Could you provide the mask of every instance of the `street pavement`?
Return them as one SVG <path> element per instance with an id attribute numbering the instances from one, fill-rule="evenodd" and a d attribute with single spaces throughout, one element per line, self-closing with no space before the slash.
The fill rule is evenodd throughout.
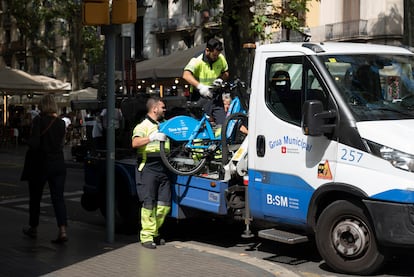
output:
<path id="1" fill-rule="evenodd" d="M 2 221 L 0 232 L 0 277 L 27 276 L 118 276 L 217 276 L 236 277 L 251 276 L 300 276 L 275 263 L 255 257 L 254 253 L 248 252 L 242 254 L 229 251 L 224 248 L 193 241 L 167 241 L 166 245 L 160 246 L 153 250 L 142 247 L 135 236 L 116 234 L 112 243 L 107 243 L 106 232 L 104 228 L 69 219 L 68 233 L 69 241 L 63 245 L 52 244 L 50 240 L 56 237 L 57 231 L 55 218 L 41 215 L 37 239 L 31 239 L 23 235 L 22 229 L 28 220 L 28 213 L 2 205 L 11 199 L 0 198 L 0 217 Z M 25 148 L 20 146 L 16 148 L 0 148 L 0 163 L 23 163 Z M 68 149 L 66 149 L 65 156 L 69 167 L 79 166 L 73 160 Z"/>

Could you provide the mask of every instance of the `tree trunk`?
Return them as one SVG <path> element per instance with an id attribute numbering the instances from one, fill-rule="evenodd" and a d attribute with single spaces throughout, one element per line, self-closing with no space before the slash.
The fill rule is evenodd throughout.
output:
<path id="1" fill-rule="evenodd" d="M 404 21 L 403 40 L 403 44 L 406 45 L 410 46 L 414 46 L 414 28 L 412 28 L 413 24 L 414 24 L 413 20 L 414 12 L 414 1 L 412 0 L 404 0 Z"/>
<path id="2" fill-rule="evenodd" d="M 73 20 L 72 25 L 72 31 L 70 34 L 70 62 L 71 68 L 70 68 L 72 80 L 72 90 L 78 90 L 82 88 L 80 86 L 81 82 L 82 69 L 81 66 L 82 61 L 81 40 L 81 30 L 82 26 L 80 20 Z"/>
<path id="3" fill-rule="evenodd" d="M 230 77 L 230 81 L 239 78 L 243 81 L 247 82 L 250 78 L 248 74 L 250 66 L 248 56 L 248 50 L 243 49 L 243 44 L 254 42 L 254 38 L 250 33 L 249 24 L 252 20 L 252 15 L 249 9 L 250 5 L 250 0 L 223 0 L 223 6 L 224 10 L 222 19 L 223 27 L 223 35 L 226 58 L 229 64 Z"/>

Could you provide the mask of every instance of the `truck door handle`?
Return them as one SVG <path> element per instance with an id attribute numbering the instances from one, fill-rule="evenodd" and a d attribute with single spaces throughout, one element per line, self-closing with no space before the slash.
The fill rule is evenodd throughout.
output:
<path id="1" fill-rule="evenodd" d="M 256 146 L 257 156 L 260 157 L 264 157 L 265 153 L 265 137 L 263 135 L 259 135 L 258 137 L 257 135 Z"/>

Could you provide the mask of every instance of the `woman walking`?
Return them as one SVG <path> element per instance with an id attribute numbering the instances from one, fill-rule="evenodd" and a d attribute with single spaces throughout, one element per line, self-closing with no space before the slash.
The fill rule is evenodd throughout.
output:
<path id="1" fill-rule="evenodd" d="M 67 225 L 67 218 L 66 207 L 64 197 L 64 188 L 66 176 L 66 168 L 64 160 L 63 148 L 65 135 L 65 123 L 57 114 L 57 106 L 53 95 L 45 95 L 41 100 L 39 106 L 41 113 L 33 119 L 31 133 L 28 142 L 29 149 L 26 154 L 25 165 L 23 171 L 22 180 L 28 180 L 29 190 L 29 227 L 23 229 L 23 233 L 27 236 L 33 238 L 37 238 L 37 228 L 39 224 L 40 207 L 44 186 L 47 182 L 49 186 L 51 198 L 57 222 L 58 230 L 58 235 L 56 239 L 52 240 L 53 243 L 63 243 L 67 241 L 66 227 Z"/>

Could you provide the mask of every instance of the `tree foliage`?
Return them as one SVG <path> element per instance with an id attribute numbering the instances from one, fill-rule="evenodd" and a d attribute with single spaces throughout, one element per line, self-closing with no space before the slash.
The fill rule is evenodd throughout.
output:
<path id="1" fill-rule="evenodd" d="M 221 17 L 223 38 L 224 39 L 226 54 L 231 70 L 231 78 L 239 77 L 244 79 L 249 78 L 248 74 L 251 65 L 249 59 L 248 50 L 243 49 L 243 44 L 248 43 L 271 41 L 275 28 L 282 28 L 286 30 L 287 40 L 289 40 L 290 29 L 296 31 L 304 26 L 304 15 L 307 10 L 307 3 L 311 0 L 291 0 L 281 1 L 281 5 L 273 5 L 272 0 L 223 0 L 223 13 Z"/>
<path id="2" fill-rule="evenodd" d="M 311 0 L 281 0 L 279 5 L 274 5 L 272 0 L 223 0 L 223 10 L 215 19 L 221 24 L 226 56 L 229 64 L 231 79 L 240 78 L 248 81 L 252 61 L 250 56 L 251 50 L 247 50 L 243 48 L 243 44 L 256 42 L 265 43 L 274 40 L 274 31 L 278 29 L 285 29 L 286 39 L 289 40 L 291 30 L 297 31 L 304 26 L 304 15 L 307 10 L 307 3 Z M 196 10 L 209 9 L 217 9 L 221 1 L 215 0 L 203 0 L 200 5 L 195 6 Z"/>
<path id="3" fill-rule="evenodd" d="M 21 37 L 25 39 L 26 49 L 30 49 L 31 53 L 25 53 L 55 60 L 63 66 L 65 72 L 71 72 L 72 86 L 76 90 L 80 85 L 82 68 L 83 60 L 86 56 L 86 61 L 93 62 L 101 61 L 103 58 L 103 43 L 99 38 L 95 27 L 81 26 L 80 1 L 66 0 L 14 0 L 9 2 L 9 12 L 15 21 Z M 69 46 L 70 53 L 65 52 L 61 53 L 56 51 L 55 40 L 57 36 L 69 38 Z"/>
<path id="4" fill-rule="evenodd" d="M 67 71 L 72 73 L 72 86 L 76 89 L 79 85 L 81 68 L 77 67 L 84 61 L 93 64 L 103 60 L 103 43 L 97 35 L 96 27 L 81 26 L 80 11 L 80 1 L 68 0 L 14 0 L 9 3 L 10 13 L 15 19 L 20 32 L 30 47 L 36 54 L 55 59 L 65 67 Z M 302 16 L 307 10 L 307 3 L 311 0 L 282 0 L 280 6 L 273 6 L 272 0 L 223 0 L 223 11 L 218 15 L 222 28 L 222 36 L 224 40 L 226 56 L 229 63 L 231 76 L 246 79 L 249 67 L 248 52 L 242 45 L 246 43 L 271 41 L 274 28 L 281 27 L 287 30 L 287 39 L 289 39 L 289 30 L 297 30 L 304 25 Z M 57 34 L 70 38 L 70 55 L 58 55 L 55 48 L 53 37 Z M 203 0 L 195 9 L 213 9 L 218 7 L 220 0 Z M 55 26 L 62 26 L 60 29 Z"/>

